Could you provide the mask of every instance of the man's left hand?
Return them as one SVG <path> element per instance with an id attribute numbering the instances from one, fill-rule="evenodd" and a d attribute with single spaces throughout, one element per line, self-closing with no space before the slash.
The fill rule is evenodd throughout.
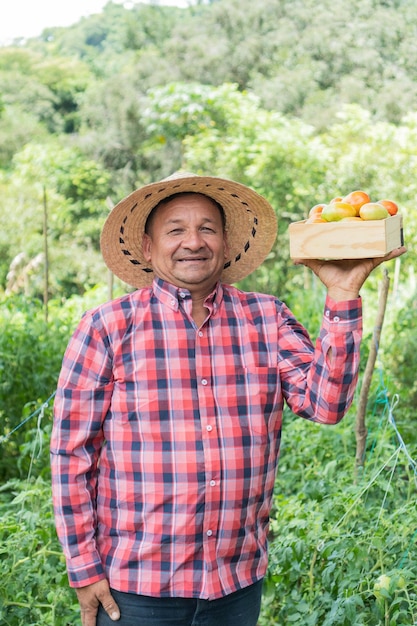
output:
<path id="1" fill-rule="evenodd" d="M 372 271 L 382 263 L 398 257 L 406 252 L 406 248 L 402 246 L 382 257 L 362 259 L 338 260 L 298 259 L 294 260 L 295 265 L 302 264 L 311 269 L 326 287 L 329 296 L 336 301 L 343 301 L 358 298 L 360 289 Z"/>

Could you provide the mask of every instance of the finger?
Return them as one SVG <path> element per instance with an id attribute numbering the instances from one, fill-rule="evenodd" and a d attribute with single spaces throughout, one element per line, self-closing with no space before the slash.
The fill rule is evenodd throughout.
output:
<path id="1" fill-rule="evenodd" d="M 312 271 L 317 272 L 324 263 L 324 261 L 323 260 L 315 259 L 293 259 L 294 266 L 295 265 L 303 265 L 306 267 L 310 268 Z"/>
<path id="2" fill-rule="evenodd" d="M 394 249 L 383 258 L 384 261 L 393 259 L 398 257 L 407 252 L 407 248 L 405 246 L 401 246 L 401 247 Z"/>
<path id="3" fill-rule="evenodd" d="M 391 251 L 384 256 L 382 257 L 377 257 L 372 259 L 373 261 L 373 269 L 374 269 L 380 265 L 385 262 L 396 258 L 400 256 L 406 252 L 408 250 L 403 246 L 400 247 Z"/>
<path id="4" fill-rule="evenodd" d="M 110 592 L 107 592 L 104 597 L 100 598 L 101 603 L 104 609 L 112 621 L 116 621 L 120 619 L 120 611 L 118 606 L 116 602 Z"/>
<path id="5" fill-rule="evenodd" d="M 96 620 L 100 603 L 106 611 L 112 621 L 116 621 L 120 619 L 120 612 L 117 604 L 111 594 L 108 581 L 104 579 L 82 588 L 76 589 L 77 596 L 80 603 L 82 626 L 96 626 Z"/>
<path id="6" fill-rule="evenodd" d="M 96 620 L 98 609 L 88 608 L 81 608 L 81 618 L 82 626 L 96 626 Z"/>

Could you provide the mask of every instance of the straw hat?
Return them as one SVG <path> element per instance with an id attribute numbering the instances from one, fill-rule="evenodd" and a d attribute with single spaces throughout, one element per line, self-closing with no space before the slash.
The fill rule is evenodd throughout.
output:
<path id="1" fill-rule="evenodd" d="M 255 191 L 240 183 L 216 177 L 200 176 L 187 172 L 178 172 L 159 182 L 149 184 L 133 192 L 121 201 L 113 208 L 104 225 L 101 236 L 101 250 L 106 264 L 113 273 L 126 283 L 137 288 L 150 285 L 154 277 L 152 267 L 145 259 L 142 252 L 142 240 L 146 221 L 153 208 L 162 200 L 176 193 L 189 192 L 201 193 L 215 200 L 223 207 L 226 218 L 226 228 L 230 252 L 221 277 L 222 282 L 231 284 L 239 281 L 255 270 L 265 259 L 271 249 L 276 237 L 277 221 L 274 211 L 269 203 Z"/>

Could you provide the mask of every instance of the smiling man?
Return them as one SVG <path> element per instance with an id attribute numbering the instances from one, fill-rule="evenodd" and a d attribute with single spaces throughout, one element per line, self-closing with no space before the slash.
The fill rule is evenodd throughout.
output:
<path id="1" fill-rule="evenodd" d="M 122 626 L 256 626 L 260 610 L 262 582 L 267 566 L 267 540 L 270 511 L 277 466 L 284 401 L 301 418 L 332 425 L 342 419 L 351 404 L 357 380 L 361 334 L 361 300 L 358 292 L 371 271 L 379 264 L 406 251 L 402 247 L 383 258 L 341 262 L 305 261 L 328 289 L 321 330 L 315 345 L 284 303 L 275 296 L 244 292 L 231 285 L 254 271 L 268 255 L 276 237 L 276 216 L 270 204 L 253 190 L 230 180 L 182 173 L 135 191 L 115 206 L 104 225 L 101 242 L 104 259 L 113 273 L 137 290 L 85 313 L 68 345 L 58 383 L 51 448 L 54 505 L 57 529 L 66 557 L 70 583 L 78 594 L 83 626 L 105 626 L 119 619 Z"/>

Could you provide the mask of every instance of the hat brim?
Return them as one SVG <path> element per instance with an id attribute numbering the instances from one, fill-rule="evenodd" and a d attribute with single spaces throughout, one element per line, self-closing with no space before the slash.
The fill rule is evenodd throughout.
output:
<path id="1" fill-rule="evenodd" d="M 222 282 L 230 284 L 238 282 L 250 274 L 265 260 L 275 241 L 277 230 L 277 219 L 274 211 L 266 199 L 250 188 L 240 183 L 216 177 L 200 176 L 188 174 L 174 176 L 159 182 L 149 184 L 133 192 L 114 206 L 104 225 L 101 236 L 101 250 L 105 263 L 114 274 L 127 284 L 137 288 L 148 286 L 152 283 L 154 276 L 153 268 L 144 258 L 142 248 L 143 235 L 147 218 L 154 207 L 162 200 L 176 193 L 188 192 L 201 193 L 217 201 L 224 208 L 229 251 L 229 257 L 225 263 L 221 278 Z"/>

